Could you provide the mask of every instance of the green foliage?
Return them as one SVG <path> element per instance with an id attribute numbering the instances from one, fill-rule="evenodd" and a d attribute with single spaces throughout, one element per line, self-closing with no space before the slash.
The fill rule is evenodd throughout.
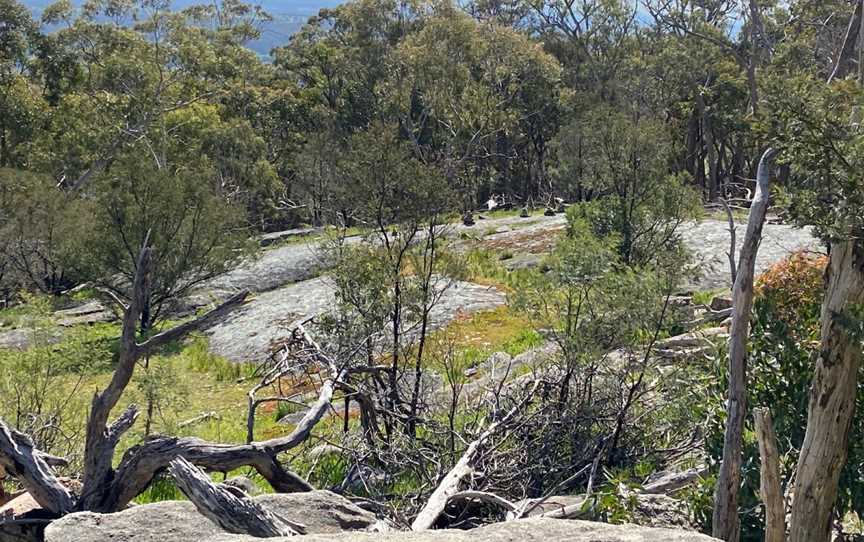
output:
<path id="1" fill-rule="evenodd" d="M 138 368 L 134 377 L 133 381 L 141 398 L 141 403 L 146 405 L 145 434 L 150 432 L 155 418 L 159 416 L 162 426 L 170 430 L 172 429 L 166 421 L 165 411 L 183 411 L 189 406 L 188 398 L 189 390 L 185 383 L 179 379 L 179 369 L 177 365 L 177 360 L 161 356 L 145 359 L 143 366 Z"/>
<path id="2" fill-rule="evenodd" d="M 136 504 L 146 504 L 171 500 L 184 500 L 185 497 L 176 485 L 171 477 L 163 475 L 164 476 L 157 476 L 146 490 L 135 499 Z"/>
<path id="3" fill-rule="evenodd" d="M 819 233 L 827 240 L 855 237 L 864 225 L 859 210 L 864 203 L 864 188 L 859 174 L 864 141 L 858 129 L 861 121 L 860 105 L 862 96 L 860 87 L 851 81 L 840 81 L 830 86 L 807 75 L 798 75 L 790 79 L 784 78 L 781 88 L 775 90 L 776 99 L 771 110 L 774 120 L 765 130 L 775 138 L 783 151 L 782 159 L 791 165 L 794 172 L 783 199 L 790 215 L 802 224 L 814 225 Z"/>
<path id="4" fill-rule="evenodd" d="M 219 382 L 234 382 L 242 378 L 250 377 L 256 369 L 253 365 L 233 362 L 210 352 L 208 340 L 202 336 L 197 336 L 187 341 L 180 353 L 181 359 L 181 364 L 196 372 L 210 374 Z"/>
<path id="5" fill-rule="evenodd" d="M 310 472 L 312 474 L 307 479 L 317 487 L 337 487 L 343 482 L 347 473 L 349 466 L 348 460 L 343 455 L 330 453 L 316 459 Z"/>
<path id="6" fill-rule="evenodd" d="M 25 296 L 28 303 L 20 311 L 20 322 L 24 324 L 31 345 L 25 350 L 0 350 L 0 412 L 7 423 L 32 437 L 38 448 L 47 452 L 70 457 L 74 469 L 80 451 L 77 446 L 82 428 L 80 420 L 85 414 L 87 406 L 86 394 L 82 393 L 83 375 L 105 368 L 111 360 L 111 352 L 106 344 L 93 340 L 82 333 L 73 333 L 57 347 L 57 332 L 51 320 L 51 303 L 48 297 Z"/>
<path id="7" fill-rule="evenodd" d="M 624 472 L 613 473 L 607 470 L 604 474 L 606 478 L 606 482 L 600 489 L 586 504 L 587 505 L 593 501 L 593 511 L 605 522 L 616 524 L 632 523 L 634 512 L 638 506 L 637 493 L 639 486 L 631 482 L 629 476 Z"/>
<path id="8" fill-rule="evenodd" d="M 544 342 L 544 338 L 540 333 L 533 329 L 523 328 L 516 337 L 505 342 L 502 346 L 502 350 L 512 356 L 515 356 L 534 348 L 541 346 Z"/>
<path id="9" fill-rule="evenodd" d="M 671 148 L 668 131 L 662 124 L 649 120 L 632 121 L 622 112 L 601 109 L 563 130 L 560 136 L 559 145 L 578 145 L 582 151 L 577 154 L 566 153 L 562 155 L 560 175 L 573 180 L 592 193 L 594 200 L 571 206 L 568 210 L 568 219 L 571 223 L 583 221 L 600 237 L 614 236 L 614 243 L 625 263 L 639 265 L 661 260 L 658 254 L 676 250 L 679 242 L 676 232 L 681 223 L 698 216 L 699 202 L 697 194 L 687 184 L 687 174 L 670 174 Z"/>
<path id="10" fill-rule="evenodd" d="M 350 190 L 345 195 L 348 201 L 343 204 L 343 208 L 352 209 L 357 219 L 379 230 L 390 224 L 420 224 L 449 210 L 451 193 L 440 174 L 435 170 L 413 156 L 410 145 L 397 137 L 397 127 L 389 125 L 374 124 L 368 131 L 356 134 L 349 143 L 351 151 L 342 169 Z"/>
<path id="11" fill-rule="evenodd" d="M 68 263 L 76 248 L 75 238 L 79 227 L 87 223 L 88 206 L 83 202 L 67 199 L 66 195 L 56 188 L 48 177 L 21 170 L 0 169 L 0 291 L 7 296 L 21 288 L 49 294 L 57 294 L 75 284 L 81 277 L 69 269 Z"/>
<path id="12" fill-rule="evenodd" d="M 138 254 L 146 239 L 155 250 L 153 257 L 150 304 L 152 311 L 141 320 L 145 327 L 162 314 L 164 304 L 184 294 L 194 286 L 227 270 L 242 254 L 241 250 L 247 241 L 240 227 L 240 217 L 235 208 L 229 205 L 208 185 L 206 165 L 189 162 L 169 169 L 158 167 L 148 160 L 140 164 L 131 152 L 113 165 L 112 169 L 95 182 L 99 195 L 90 207 L 94 222 L 82 225 L 82 230 L 78 232 L 78 251 L 71 265 L 83 275 L 101 281 L 127 300 L 131 294 L 129 287 L 135 274 Z"/>

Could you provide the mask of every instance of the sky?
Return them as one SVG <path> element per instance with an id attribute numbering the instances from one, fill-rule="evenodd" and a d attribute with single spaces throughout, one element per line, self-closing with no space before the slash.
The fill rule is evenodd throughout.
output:
<path id="1" fill-rule="evenodd" d="M 272 48 L 285 44 L 290 36 L 300 28 L 310 16 L 315 15 L 320 8 L 334 7 L 342 2 L 342 0 L 247 0 L 249 4 L 259 5 L 273 16 L 273 21 L 263 28 L 261 39 L 248 45 L 263 57 L 267 57 Z M 38 14 L 55 0 L 18 0 Z M 209 0 L 173 0 L 172 5 L 176 10 L 190 5 L 203 3 Z M 83 0 L 72 0 L 73 4 L 80 5 Z"/>

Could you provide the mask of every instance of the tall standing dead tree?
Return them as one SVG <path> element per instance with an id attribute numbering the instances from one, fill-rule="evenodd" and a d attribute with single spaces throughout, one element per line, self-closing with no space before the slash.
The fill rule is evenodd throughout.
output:
<path id="1" fill-rule="evenodd" d="M 733 309 L 729 343 L 727 418 L 722 461 L 716 488 L 713 516 L 713 537 L 732 542 L 738 542 L 740 535 L 740 520 L 738 514 L 738 494 L 741 477 L 744 421 L 746 413 L 747 348 L 750 318 L 754 293 L 755 262 L 769 203 L 769 178 L 771 166 L 776 153 L 774 149 L 768 149 L 761 158 L 758 169 L 756 190 L 750 209 L 747 228 L 740 253 L 737 272 L 733 289 Z"/>

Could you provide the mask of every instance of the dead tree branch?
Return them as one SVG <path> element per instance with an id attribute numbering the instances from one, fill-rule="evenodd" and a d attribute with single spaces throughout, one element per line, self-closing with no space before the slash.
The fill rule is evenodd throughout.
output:
<path id="1" fill-rule="evenodd" d="M 443 511 L 452 497 L 458 493 L 461 481 L 473 472 L 473 464 L 482 448 L 499 430 L 507 425 L 522 409 L 532 397 L 540 382 L 535 380 L 533 387 L 524 400 L 512 408 L 504 417 L 488 426 L 486 430 L 475 440 L 471 442 L 457 463 L 447 474 L 432 494 L 424 507 L 415 519 L 411 526 L 411 531 L 420 531 L 430 529 Z"/>
<path id="2" fill-rule="evenodd" d="M 727 254 L 730 266 L 731 281 L 734 285 L 736 279 L 737 271 L 735 255 L 736 243 L 736 227 L 732 210 L 726 199 L 720 198 L 722 204 L 726 213 L 727 217 L 730 236 L 730 248 Z"/>
<path id="3" fill-rule="evenodd" d="M 170 462 L 170 471 L 179 488 L 201 514 L 229 533 L 248 535 L 261 538 L 296 535 L 301 534 L 289 525 L 241 492 L 232 490 L 214 483 L 201 471 L 182 457 L 178 457 Z"/>
<path id="4" fill-rule="evenodd" d="M 740 521 L 738 515 L 738 493 L 741 475 L 744 421 L 746 410 L 746 381 L 747 347 L 749 335 L 749 322 L 754 293 L 755 262 L 769 203 L 769 176 L 775 154 L 775 149 L 769 149 L 763 154 L 758 168 L 756 192 L 751 207 L 745 237 L 740 251 L 738 272 L 733 288 L 733 309 L 729 343 L 729 384 L 727 404 L 727 420 L 724 441 L 724 452 L 715 493 L 713 517 L 713 537 L 732 542 L 736 542 L 740 535 Z"/>
<path id="5" fill-rule="evenodd" d="M 45 456 L 35 449 L 31 440 L 26 436 L 7 426 L 4 422 L 0 419 L 0 467 L 10 475 L 16 477 L 25 487 L 40 506 L 56 514 L 60 515 L 73 511 L 75 502 L 73 495 L 58 480 L 46 461 Z"/>

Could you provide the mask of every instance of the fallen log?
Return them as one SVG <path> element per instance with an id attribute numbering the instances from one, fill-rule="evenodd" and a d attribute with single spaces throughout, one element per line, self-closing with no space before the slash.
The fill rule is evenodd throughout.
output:
<path id="1" fill-rule="evenodd" d="M 426 504 L 415 519 L 411 526 L 411 531 L 420 531 L 430 529 L 453 497 L 459 493 L 459 486 L 462 480 L 473 473 L 473 463 L 484 445 L 495 435 L 497 431 L 508 424 L 531 398 L 539 385 L 539 381 L 535 381 L 534 385 L 524 400 L 514 407 L 501 419 L 493 423 L 475 440 L 471 442 L 454 467 L 450 470 L 430 497 Z"/>
<path id="2" fill-rule="evenodd" d="M 213 419 L 220 420 L 218 419 L 222 419 L 216 411 L 208 411 L 210 412 L 205 412 L 197 416 L 179 423 L 177 428 L 183 428 L 195 425 L 201 422 L 206 421 Z"/>
<path id="3" fill-rule="evenodd" d="M 273 514 L 241 492 L 217 485 L 196 467 L 180 456 L 170 462 L 170 472 L 181 491 L 195 506 L 200 513 L 229 533 L 248 535 L 261 538 L 298 535 L 300 532 L 277 516 Z"/>
<path id="4" fill-rule="evenodd" d="M 593 510 L 586 505 L 588 498 L 586 497 L 574 504 L 564 506 L 545 512 L 534 517 L 553 519 L 592 519 L 593 515 Z"/>
<path id="5" fill-rule="evenodd" d="M 75 499 L 69 490 L 61 484 L 46 461 L 44 455 L 36 449 L 29 437 L 9 427 L 0 418 L 0 466 L 10 475 L 18 479 L 41 507 L 55 514 L 62 515 L 72 511 L 75 505 Z"/>

